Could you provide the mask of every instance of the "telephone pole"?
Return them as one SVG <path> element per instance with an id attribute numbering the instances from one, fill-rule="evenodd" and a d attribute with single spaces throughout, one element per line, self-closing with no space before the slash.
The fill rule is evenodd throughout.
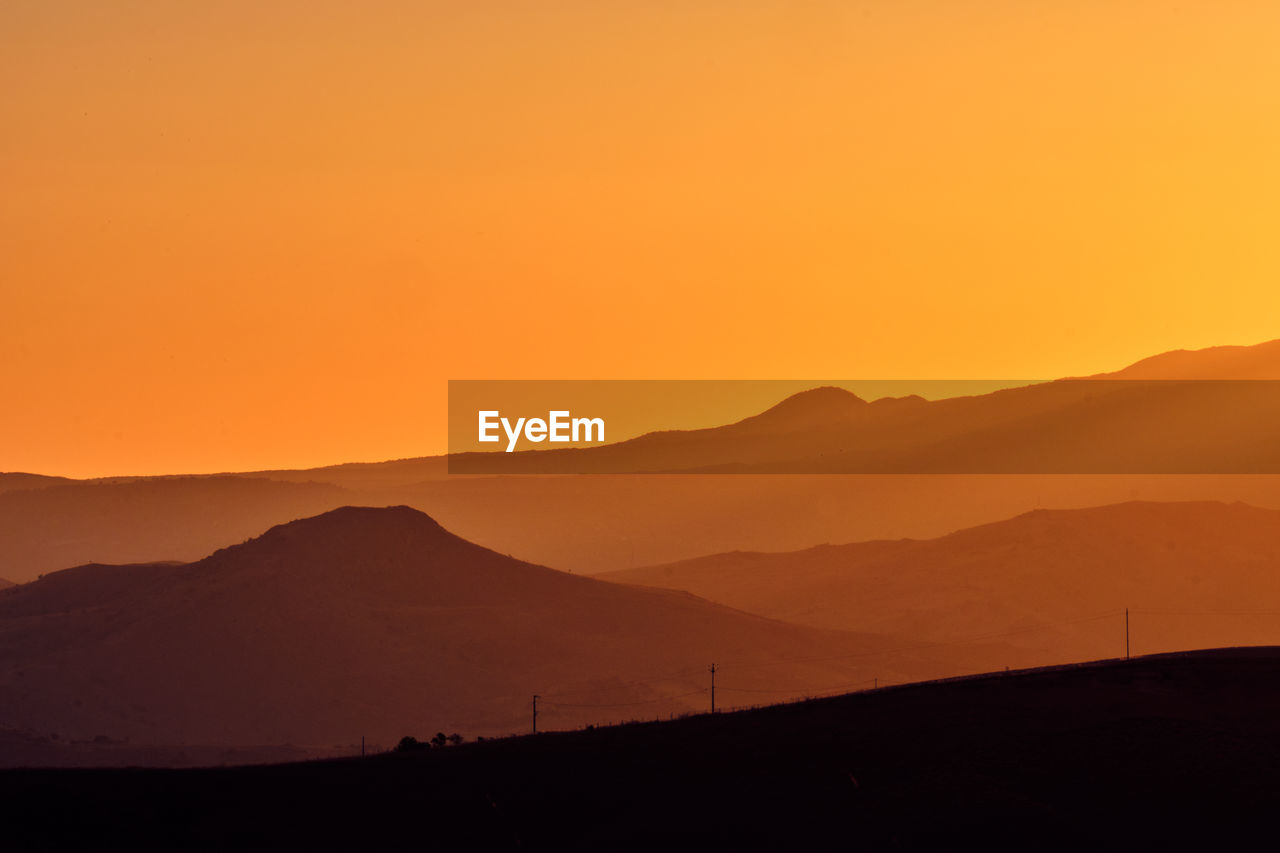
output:
<path id="1" fill-rule="evenodd" d="M 537 702 L 540 696 L 534 693 L 533 697 L 532 708 L 532 730 L 535 735 L 537 732 Z"/>
<path id="2" fill-rule="evenodd" d="M 1126 650 L 1125 659 L 1130 660 L 1130 640 L 1129 617 L 1129 609 L 1125 608 L 1125 638 Z"/>
<path id="3" fill-rule="evenodd" d="M 711 713 L 715 714 L 715 675 L 717 670 L 716 666 L 713 662 L 709 669 L 711 676 L 710 697 Z"/>

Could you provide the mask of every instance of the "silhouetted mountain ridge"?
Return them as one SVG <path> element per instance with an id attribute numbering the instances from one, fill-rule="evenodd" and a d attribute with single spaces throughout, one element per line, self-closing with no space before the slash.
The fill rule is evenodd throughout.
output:
<path id="1" fill-rule="evenodd" d="M 22 472 L 0 472 L 0 493 L 11 491 L 46 488 L 50 486 L 75 482 L 70 478 L 51 476 Z"/>
<path id="2" fill-rule="evenodd" d="M 847 390 L 832 386 L 821 386 L 794 394 L 761 413 L 738 421 L 733 425 L 742 430 L 752 429 L 767 430 L 779 429 L 790 430 L 858 420 L 866 417 L 871 404 Z"/>
<path id="3" fill-rule="evenodd" d="M 625 473 L 1090 474 L 1237 474 L 1280 473 L 1280 449 L 1273 437 L 1280 428 L 1280 382 L 1238 382 L 1233 379 L 1280 379 L 1280 341 L 1256 347 L 1158 357 L 1157 361 L 1099 377 L 1037 383 L 981 394 L 929 400 L 906 398 L 867 402 L 845 390 L 827 385 L 793 395 L 762 413 L 718 428 L 652 433 L 636 439 L 592 447 L 456 454 L 449 459 L 452 473 Z"/>
<path id="4" fill-rule="evenodd" d="M 533 607 L 539 599 L 595 583 L 588 579 L 515 559 L 455 536 L 422 511 L 403 505 L 382 508 L 346 506 L 316 516 L 279 525 L 244 543 L 225 548 L 189 566 L 191 573 L 213 575 L 223 578 L 239 573 L 296 583 L 314 593 L 321 585 L 340 594 L 382 597 L 397 604 L 451 605 L 500 603 Z"/>
<path id="5" fill-rule="evenodd" d="M 798 623 L 916 637 L 939 642 L 1012 631 L 1010 642 L 1029 650 L 1021 662 L 1080 659 L 1114 652 L 1122 608 L 1133 608 L 1141 625 L 1139 649 L 1149 652 L 1200 646 L 1266 644 L 1280 639 L 1264 612 L 1280 609 L 1280 511 L 1236 503 L 1201 501 L 1166 503 L 1135 501 L 1074 510 L 1041 509 L 930 539 L 879 540 L 774 553 L 728 553 L 600 575 L 611 580 L 680 589 L 751 612 Z"/>
<path id="6" fill-rule="evenodd" d="M 445 456 L 232 475 L 69 481 L 0 474 L 0 575 L 24 583 L 38 574 L 90 562 L 119 563 L 163 559 L 195 560 L 283 521 L 355 503 L 416 505 L 467 538 L 539 563 L 585 572 L 666 562 L 737 547 L 789 551 L 817 542 L 904 536 L 932 536 L 1015 514 L 1034 505 L 1066 507 L 1108 504 L 1136 497 L 1156 500 L 1241 499 L 1257 505 L 1280 507 L 1280 477 L 1224 476 L 1277 460 L 1273 414 L 1254 420 L 1246 408 L 1231 414 L 1231 388 L 1156 393 L 1132 407 L 1103 392 L 1121 382 L 1051 383 L 960 400 L 880 399 L 861 406 L 839 390 L 825 398 L 868 415 L 825 430 L 786 430 L 665 432 L 635 441 L 643 451 L 634 456 L 577 457 L 580 470 L 730 470 L 741 473 L 930 470 L 949 476 L 884 478 L 658 477 L 648 478 L 448 477 Z M 1265 362 L 1280 344 L 1168 354 L 1206 365 L 1194 375 L 1218 379 L 1240 378 L 1239 358 Z M 1187 421 L 1232 440 L 1177 447 L 1162 439 L 1170 425 Z M 1078 471 L 1088 462 L 1141 475 L 1096 477 L 990 477 L 1032 469 Z M 1203 476 L 1146 477 L 1170 460 L 1196 464 Z M 1107 423 L 1123 425 L 1127 444 L 1116 445 Z M 21 477 L 23 488 L 4 492 L 5 477 Z M 1156 379 L 1188 375 L 1163 368 Z M 1237 422 L 1223 430 L 1222 413 Z M 950 474 L 984 472 L 964 479 Z"/>
<path id="7" fill-rule="evenodd" d="M 1249 346 L 1218 346 L 1195 350 L 1178 349 L 1142 359 L 1118 371 L 1101 374 L 1094 378 L 1176 380 L 1280 380 L 1280 339 Z"/>
<path id="8" fill-rule="evenodd" d="M 879 676 L 909 678 L 952 672 L 954 665 L 911 654 L 883 656 L 901 641 L 794 626 L 705 601 L 688 593 L 614 584 L 522 562 L 459 538 L 420 511 L 399 507 L 345 507 L 283 525 L 191 564 L 85 565 L 0 592 L 0 702 L 6 727 L 81 738 L 105 737 L 140 744 L 256 745 L 294 743 L 331 749 L 364 735 L 386 744 L 426 725 L 475 735 L 525 729 L 531 694 L 544 695 L 544 727 L 578 726 L 634 706 L 656 715 L 702 707 L 705 666 L 713 660 L 738 665 L 734 687 L 799 692 Z"/>

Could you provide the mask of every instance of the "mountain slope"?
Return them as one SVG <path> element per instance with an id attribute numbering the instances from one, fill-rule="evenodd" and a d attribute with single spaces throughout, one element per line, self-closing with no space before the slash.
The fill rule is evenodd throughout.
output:
<path id="1" fill-rule="evenodd" d="M 1174 380 L 1280 380 L 1280 339 L 1251 346 L 1219 346 L 1196 350 L 1176 350 L 1143 359 L 1119 371 L 1100 375 L 1100 378 Z"/>
<path id="2" fill-rule="evenodd" d="M 23 582 L 39 574 L 93 561 L 116 563 L 170 559 L 195 560 L 215 549 L 242 540 L 275 523 L 328 510 L 352 501 L 350 494 L 338 486 L 317 482 L 283 482 L 240 476 L 164 477 L 102 482 L 92 481 L 60 483 L 39 488 L 0 492 L 0 574 Z"/>
<path id="3" fill-rule="evenodd" d="M 351 744 L 363 735 L 381 744 L 426 728 L 489 734 L 527 729 L 531 695 L 542 693 L 541 722 L 548 728 L 634 715 L 648 716 L 706 707 L 707 664 L 717 660 L 726 672 L 723 690 L 763 690 L 776 699 L 873 677 L 906 678 L 955 670 L 913 655 L 878 655 L 895 644 L 884 638 L 830 633 L 775 622 L 675 592 L 620 586 L 523 563 L 453 536 L 424 514 L 405 507 L 345 508 L 273 528 L 261 536 L 191 564 L 78 567 L 0 594 L 0 726 L 80 738 L 105 737 L 155 744 Z M 736 702 L 759 701 L 752 693 L 741 693 Z"/>
<path id="4" fill-rule="evenodd" d="M 0 493 L 19 490 L 44 488 L 49 486 L 74 482 L 72 479 L 19 472 L 0 472 Z"/>
<path id="5" fill-rule="evenodd" d="M 291 471 L 258 472 L 236 476 L 141 478 L 128 482 L 79 482 L 0 494 L 0 575 L 22 583 L 44 573 L 91 561 L 192 560 L 287 520 L 349 504 L 407 504 L 425 511 L 463 536 L 532 561 L 585 572 L 659 563 L 736 548 L 791 551 L 818 542 L 907 536 L 930 537 L 1042 507 L 1085 507 L 1134 499 L 1160 501 L 1219 500 L 1280 508 L 1280 476 L 1215 474 L 1148 476 L 1144 474 L 1072 476 L 1023 474 L 858 476 L 799 475 L 544 477 L 447 477 L 442 456 Z M 854 422 L 862 411 L 898 425 L 881 431 L 881 439 L 919 442 L 925 426 L 908 423 L 939 404 L 908 398 L 865 403 L 840 390 L 801 395 L 808 404 L 800 413 L 779 404 L 787 418 L 759 415 L 743 428 L 743 442 L 762 442 L 759 425 L 766 423 L 769 442 L 779 426 L 812 425 L 815 411 Z M 1053 435 L 1063 459 L 1078 467 L 1080 448 L 1095 437 L 1087 405 L 1071 418 L 1044 417 L 1024 424 L 1026 436 Z M 984 454 L 1026 459 L 1038 451 L 1013 434 L 976 431 L 979 421 L 951 419 L 982 439 L 947 451 L 955 459 L 978 465 Z M 1248 444 L 1227 443 L 1219 452 L 1236 457 L 1219 461 L 1248 468 L 1257 458 Z M 1274 344 L 1226 350 L 1261 359 Z M 1149 445 L 1151 433 L 1132 427 L 1138 441 Z M 789 439 L 779 445 L 786 451 L 807 444 Z M 941 467 L 940 459 L 920 458 L 919 465 Z M 1215 406 L 1204 406 L 1200 416 L 1213 418 Z M 1155 423 L 1173 417 L 1153 409 Z M 689 449 L 690 465 L 705 457 Z"/>
<path id="6" fill-rule="evenodd" d="M 749 611 L 812 626 L 889 633 L 940 642 L 1016 631 L 1003 640 L 1026 650 L 1021 662 L 1077 659 L 1118 653 L 1123 639 L 1122 608 L 1132 608 L 1136 649 L 1146 652 L 1220 644 L 1255 644 L 1280 641 L 1280 512 L 1243 505 L 1200 502 L 1169 504 L 1136 502 L 1081 510 L 1038 511 L 929 540 L 875 541 L 781 553 L 726 553 L 659 566 L 606 573 L 609 580 L 681 589 Z"/>
<path id="7" fill-rule="evenodd" d="M 449 459 L 452 473 L 656 473 L 1073 474 L 1280 474 L 1280 445 L 1273 439 L 1280 427 L 1280 381 L 1234 381 L 1241 371 L 1253 380 L 1266 376 L 1280 346 L 1270 344 L 1223 353 L 1170 354 L 1105 377 L 1063 380 L 1005 389 L 982 395 L 926 401 L 916 398 L 867 402 L 837 388 L 819 388 L 797 394 L 762 414 L 728 425 L 700 430 L 657 432 L 626 441 L 596 447 L 459 454 Z"/>

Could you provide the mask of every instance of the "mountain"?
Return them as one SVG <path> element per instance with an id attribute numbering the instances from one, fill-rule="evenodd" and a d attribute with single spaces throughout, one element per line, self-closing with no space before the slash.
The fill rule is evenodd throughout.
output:
<path id="1" fill-rule="evenodd" d="M 750 612 L 818 627 L 887 633 L 941 643 L 995 636 L 1024 651 L 1014 663 L 1061 661 L 1117 654 L 1123 650 L 1123 608 L 1130 608 L 1134 649 L 1146 652 L 1229 644 L 1265 644 L 1280 641 L 1280 512 L 1241 504 L 1133 502 L 1080 510 L 1037 511 L 928 540 L 871 541 L 844 545 L 825 545 L 788 553 L 730 552 L 664 565 L 607 573 L 599 577 L 618 582 L 679 589 Z"/>
<path id="2" fill-rule="evenodd" d="M 0 573 L 22 582 L 39 574 L 93 561 L 110 563 L 169 559 L 192 560 L 261 531 L 267 525 L 327 510 L 351 501 L 349 493 L 336 485 L 314 482 L 282 482 L 250 477 L 217 476 L 140 478 L 130 480 L 57 483 L 39 488 L 0 492 Z"/>
<path id="3" fill-rule="evenodd" d="M 822 386 L 792 395 L 764 412 L 741 420 L 736 425 L 740 432 L 772 433 L 786 430 L 820 428 L 835 424 L 853 424 L 865 421 L 872 414 L 872 405 L 847 390 L 831 386 Z"/>
<path id="4" fill-rule="evenodd" d="M 1280 339 L 1251 346 L 1219 346 L 1198 350 L 1177 350 L 1143 359 L 1119 371 L 1107 374 L 1100 374 L 1097 378 L 1140 380 L 1280 380 Z"/>
<path id="5" fill-rule="evenodd" d="M 816 542 L 936 536 L 1037 508 L 1076 508 L 1134 500 L 1166 501 L 1213 500 L 1280 508 L 1280 475 L 1229 474 L 1267 458 L 1254 445 L 1269 442 L 1265 418 L 1255 427 L 1256 439 L 1217 448 L 1219 473 L 1181 474 L 1118 473 L 1065 476 L 1058 474 L 765 474 L 708 475 L 486 476 L 447 475 L 447 460 L 437 457 L 230 475 L 79 481 L 0 494 L 0 574 L 20 583 L 48 572 L 87 562 L 126 562 L 168 559 L 192 560 L 279 523 L 349 504 L 406 504 L 428 513 L 462 536 L 531 561 L 585 573 L 666 562 L 733 549 L 796 550 Z M 1035 461 L 1055 447 L 1064 468 L 1080 470 L 1089 444 L 1108 437 L 1090 406 L 1052 408 L 1020 424 L 1011 415 L 1024 408 L 1024 399 L 1006 392 L 957 402 L 949 417 L 938 420 L 942 402 L 910 398 L 863 401 L 839 389 L 815 389 L 731 428 L 738 448 L 781 447 L 779 466 L 797 446 L 814 446 L 796 437 L 828 417 L 837 439 L 863 418 L 883 422 L 878 439 L 919 445 L 926 428 L 958 431 L 970 444 L 937 444 L 956 460 L 986 464 L 993 455 Z M 1177 407 L 1154 407 L 1126 427 L 1129 444 L 1152 445 Z M 1012 402 L 1000 419 L 1009 429 L 982 432 L 973 406 L 1003 406 Z M 689 466 L 705 461 L 706 435 L 683 432 Z M 1191 421 L 1213 419 L 1219 404 L 1191 408 Z M 1274 344 L 1226 350 L 1263 358 Z M 942 459 L 915 458 L 924 471 L 943 467 Z M 1153 448 L 1140 449 L 1126 463 L 1136 466 Z M 1095 381 L 1074 388 L 1127 385 Z M 647 440 L 671 443 L 669 432 Z M 773 440 L 791 428 L 793 439 Z M 1053 391 L 1043 402 L 1061 401 Z M 1196 459 L 1189 449 L 1178 458 Z"/>
<path id="6" fill-rule="evenodd" d="M 245 477 L 185 477 L 104 484 L 86 483 L 0 495 L 0 575 L 21 583 L 46 573 L 89 562 L 191 561 L 281 523 L 347 505 L 408 505 L 425 512 L 462 537 L 536 563 L 586 573 L 662 563 L 736 549 L 774 551 L 803 549 L 815 543 L 903 537 L 930 538 L 1037 508 L 1076 508 L 1135 500 L 1164 501 L 1213 500 L 1280 508 L 1280 477 L 1215 475 L 1160 476 L 960 475 L 599 475 L 588 477 L 530 476 L 442 476 L 396 487 L 358 490 L 314 483 L 244 483 Z"/>
<path id="7" fill-rule="evenodd" d="M 1165 355 L 1100 378 L 1068 379 L 1005 389 L 986 394 L 926 401 L 918 398 L 886 399 L 868 403 L 841 389 L 824 387 L 797 394 L 762 414 L 727 425 L 696 430 L 658 432 L 603 446 L 515 452 L 462 453 L 449 458 L 452 473 L 495 474 L 651 473 L 872 474 L 1280 474 L 1280 446 L 1273 438 L 1280 429 L 1280 382 L 1269 380 L 1271 368 L 1280 376 L 1280 341 L 1255 347 Z"/>
<path id="8" fill-rule="evenodd" d="M 3 578 L 0 578 L 0 589 L 4 589 L 15 585 L 14 583 Z"/>
<path id="9" fill-rule="evenodd" d="M 515 560 L 456 537 L 416 509 L 349 507 L 272 528 L 265 534 L 191 564 L 84 565 L 0 592 L 0 728 L 37 731 L 71 740 L 100 739 L 138 744 L 246 745 L 293 744 L 330 748 L 361 740 L 391 745 L 404 733 L 443 730 L 475 735 L 527 730 L 532 696 L 539 693 L 541 726 L 555 728 L 602 720 L 672 714 L 708 706 L 708 664 L 720 664 L 720 704 L 744 704 L 833 689 L 878 677 L 905 679 L 956 671 L 957 657 L 940 664 L 918 654 L 890 654 L 902 641 L 792 626 L 709 603 L 684 593 L 615 585 Z"/>

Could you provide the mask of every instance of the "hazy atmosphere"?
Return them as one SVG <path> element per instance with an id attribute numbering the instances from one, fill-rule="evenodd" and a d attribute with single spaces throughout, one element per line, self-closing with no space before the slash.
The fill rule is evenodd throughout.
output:
<path id="1" fill-rule="evenodd" d="M 0 671 L 0 849 L 639 851 L 1233 850 L 1266 847 L 1280 803 L 1280 248 L 1280 3 L 980 0 L 421 0 L 219 2 L 6 0 L 0 12 Z"/>

